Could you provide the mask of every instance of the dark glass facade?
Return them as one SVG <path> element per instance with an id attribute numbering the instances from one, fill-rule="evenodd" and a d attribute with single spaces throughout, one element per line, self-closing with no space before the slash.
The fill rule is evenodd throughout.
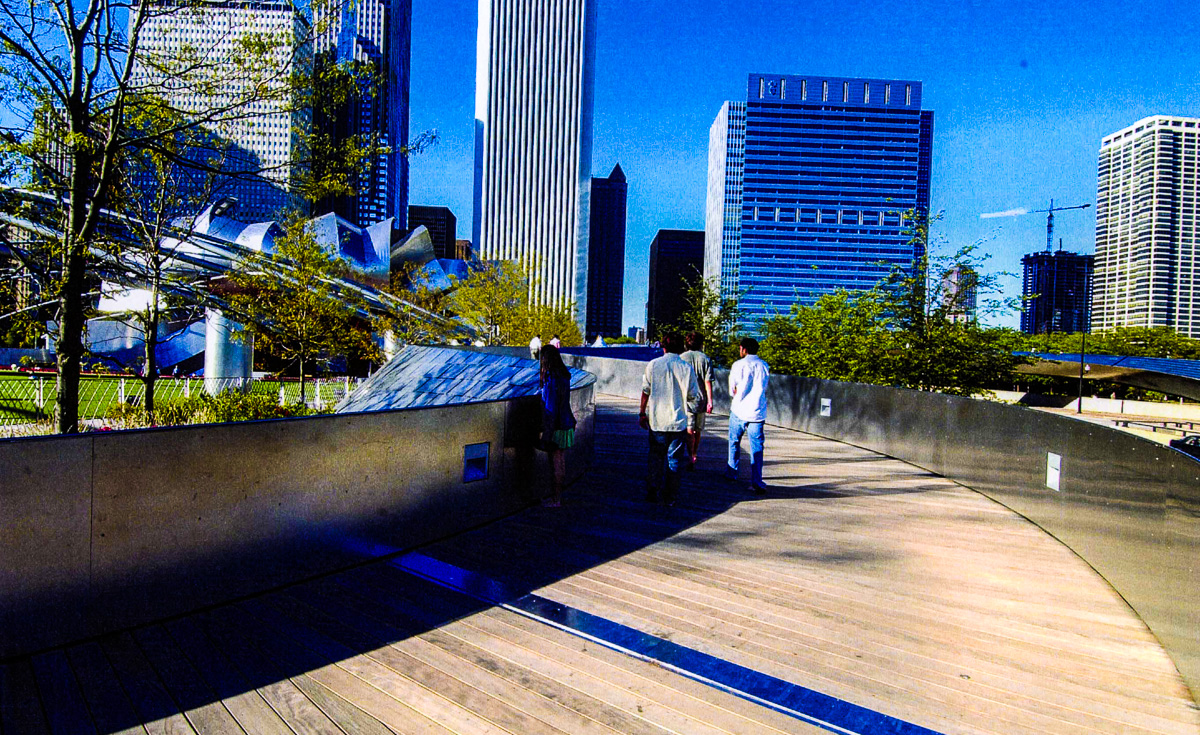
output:
<path id="1" fill-rule="evenodd" d="M 724 139 L 716 130 L 709 143 L 726 149 L 727 154 L 709 159 L 723 161 L 726 168 L 743 166 L 740 185 L 730 192 L 728 182 L 738 180 L 710 166 L 710 220 L 713 216 L 712 195 L 723 187 L 726 208 L 740 197 L 739 233 L 726 221 L 718 229 L 709 222 L 710 276 L 720 275 L 722 293 L 748 290 L 741 300 L 746 327 L 752 332 L 761 319 L 788 311 L 793 303 L 812 304 L 825 293 L 872 288 L 895 267 L 910 268 L 923 254 L 921 246 L 910 242 L 903 214 L 910 210 L 929 211 L 933 113 L 921 108 L 921 82 L 901 80 L 750 74 L 742 131 L 736 129 L 737 117 L 726 111 L 727 129 Z M 739 149 L 728 142 L 745 136 L 741 162 L 727 152 Z M 738 262 L 715 267 L 716 252 Z M 736 248 L 721 243 L 732 235 L 738 240 Z"/>
<path id="2" fill-rule="evenodd" d="M 701 231 L 679 230 L 660 230 L 651 244 L 649 258 L 649 282 L 647 306 L 647 336 L 652 339 L 660 337 L 660 329 L 675 324 L 683 312 L 686 282 L 695 282 L 701 278 L 705 244 L 705 233 Z"/>
<path id="3" fill-rule="evenodd" d="M 419 226 L 425 226 L 429 232 L 433 243 L 436 258 L 457 258 L 457 220 L 450 208 L 438 206 L 410 205 L 408 209 L 408 227 L 414 229 Z"/>
<path id="4" fill-rule="evenodd" d="M 1046 252 L 1028 254 L 1022 257 L 1024 306 L 1021 316 L 1021 331 L 1027 334 L 1090 332 L 1094 256 L 1061 251 Z"/>
<path id="5" fill-rule="evenodd" d="M 608 178 L 591 178 L 590 230 L 586 322 L 586 335 L 589 339 L 597 335 L 620 337 L 623 312 L 623 288 L 625 258 L 627 181 L 618 163 Z"/>

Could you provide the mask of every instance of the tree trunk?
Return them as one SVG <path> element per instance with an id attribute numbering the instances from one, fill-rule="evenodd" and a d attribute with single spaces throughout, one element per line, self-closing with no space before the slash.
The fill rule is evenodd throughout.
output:
<path id="1" fill-rule="evenodd" d="M 304 361 L 301 357 L 299 361 L 300 375 L 300 401 L 302 406 L 306 406 L 305 378 L 304 369 Z"/>
<path id="2" fill-rule="evenodd" d="M 158 343 L 157 332 L 157 310 L 152 307 L 144 331 L 144 366 L 142 379 L 145 391 L 144 400 L 144 407 L 148 421 L 152 426 L 156 425 L 155 412 L 155 393 L 158 370 L 156 355 L 156 348 Z M 156 291 L 153 298 L 157 298 Z"/>
<path id="3" fill-rule="evenodd" d="M 65 234 L 65 253 L 63 275 L 63 290 L 60 298 L 59 331 L 56 348 L 57 362 L 57 393 L 55 411 L 55 430 L 61 434 L 71 434 L 79 432 L 79 411 L 81 362 L 83 350 L 82 339 L 85 319 L 83 299 L 84 289 L 84 257 L 82 242 L 69 232 Z"/>

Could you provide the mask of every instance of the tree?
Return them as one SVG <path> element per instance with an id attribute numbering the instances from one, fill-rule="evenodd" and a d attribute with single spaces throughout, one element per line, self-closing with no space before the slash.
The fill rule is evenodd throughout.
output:
<path id="1" fill-rule="evenodd" d="M 37 185 L 55 196 L 55 294 L 57 301 L 58 386 L 55 419 L 58 431 L 68 433 L 78 430 L 79 373 L 82 359 L 88 273 L 93 265 L 92 250 L 100 246 L 101 213 L 114 203 L 123 158 L 132 150 L 152 149 L 182 131 L 220 130 L 252 124 L 273 109 L 303 111 L 309 103 L 311 65 L 304 60 L 321 25 L 309 25 L 300 38 L 291 35 L 305 24 L 295 23 L 286 35 L 250 29 L 232 40 L 233 59 L 217 53 L 208 45 L 154 43 L 154 24 L 175 18 L 194 22 L 215 7 L 201 0 L 174 0 L 170 2 L 113 2 L 109 0 L 0 0 L 0 88 L 12 115 L 0 123 L 3 155 L 17 160 L 25 172 L 25 185 Z M 169 108 L 183 121 L 176 125 L 147 126 L 136 123 Z M 173 107 L 170 100 L 210 100 L 201 107 L 187 101 Z M 313 17 L 336 18 L 338 13 L 313 11 Z M 261 167 L 241 173 L 263 177 Z"/>
<path id="2" fill-rule="evenodd" d="M 795 304 L 788 315 L 779 315 L 765 320 L 761 326 L 762 342 L 759 355 L 777 372 L 840 381 L 889 384 L 895 382 L 895 358 L 892 354 L 894 339 L 882 294 L 878 291 L 854 292 L 840 290 L 823 296 L 811 307 Z"/>
<path id="3" fill-rule="evenodd" d="M 762 323 L 763 343 L 760 354 L 777 370 L 827 379 L 892 385 L 964 395 L 978 394 L 1006 380 L 1014 367 L 1026 361 L 1012 354 L 1021 341 L 1015 331 L 983 328 L 969 313 L 968 300 L 975 299 L 977 312 L 991 314 L 1014 308 L 1013 301 L 995 298 L 1000 274 L 983 275 L 978 243 L 947 254 L 930 253 L 929 224 L 937 220 L 912 211 L 904 214 L 909 224 L 910 242 L 918 256 L 910 268 L 896 269 L 873 290 L 828 294 L 811 306 L 795 304 L 788 315 L 779 315 Z"/>
<path id="4" fill-rule="evenodd" d="M 450 300 L 450 308 L 476 338 L 490 345 L 520 345 L 528 343 L 536 334 L 545 342 L 557 334 L 564 345 L 581 345 L 584 339 L 573 317 L 574 310 L 571 304 L 561 306 L 535 304 L 530 300 L 531 278 L 519 261 L 490 261 L 482 264 L 466 278 L 456 282 Z"/>
<path id="5" fill-rule="evenodd" d="M 383 290 L 396 299 L 395 309 L 377 316 L 377 330 L 390 333 L 399 344 L 446 344 L 465 335 L 462 325 L 451 310 L 451 297 L 448 290 L 437 288 L 422 276 L 419 268 L 410 263 L 405 263 L 401 268 L 391 273 L 389 283 Z"/>
<path id="6" fill-rule="evenodd" d="M 376 349 L 362 302 L 352 290 L 337 287 L 334 279 L 347 276 L 349 265 L 324 250 L 300 220 L 294 220 L 284 228 L 285 234 L 276 240 L 273 252 L 251 256 L 230 272 L 229 312 L 244 324 L 244 334 L 268 352 L 286 361 L 298 364 L 301 380 L 301 401 L 305 400 L 305 377 L 307 366 L 336 357 L 356 354 L 374 359 Z"/>
<path id="7" fill-rule="evenodd" d="M 742 319 L 740 300 L 748 290 L 730 294 L 722 294 L 716 279 L 705 279 L 697 272 L 693 277 L 682 277 L 684 308 L 677 322 L 669 327 L 684 336 L 694 331 L 704 337 L 705 351 L 716 364 L 727 366 L 738 358 L 737 346 L 741 336 L 740 326 Z"/>

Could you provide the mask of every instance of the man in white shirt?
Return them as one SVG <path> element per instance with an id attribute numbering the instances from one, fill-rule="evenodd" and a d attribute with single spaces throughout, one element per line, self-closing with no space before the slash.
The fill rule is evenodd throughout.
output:
<path id="1" fill-rule="evenodd" d="M 757 356 L 759 345 L 755 339 L 747 337 L 742 340 L 739 347 L 740 359 L 731 366 L 729 378 L 729 389 L 731 397 L 731 406 L 729 422 L 729 451 L 726 478 L 736 479 L 740 465 L 740 445 L 743 434 L 748 435 L 751 459 L 751 487 L 756 494 L 765 494 L 766 486 L 763 480 L 764 427 L 766 415 L 766 393 L 769 377 L 768 365 Z"/>
<path id="2" fill-rule="evenodd" d="M 542 343 L 538 335 L 534 335 L 529 344 L 531 359 L 535 360 L 539 360 L 542 346 Z"/>
<path id="3" fill-rule="evenodd" d="M 687 437 L 696 429 L 689 416 L 700 408 L 701 396 L 694 369 L 679 357 L 684 345 L 678 334 L 668 333 L 662 337 L 663 356 L 649 362 L 644 372 L 639 421 L 642 427 L 649 430 L 649 440 L 647 486 L 647 502 L 657 502 L 661 488 L 663 500 L 669 505 L 675 504 L 682 469 L 688 460 Z"/>

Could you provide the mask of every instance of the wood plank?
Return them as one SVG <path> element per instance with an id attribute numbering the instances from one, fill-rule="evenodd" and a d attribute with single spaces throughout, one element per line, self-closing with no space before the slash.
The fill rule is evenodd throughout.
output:
<path id="1" fill-rule="evenodd" d="M 492 658 L 464 657 L 454 656 L 418 636 L 429 631 L 423 626 L 400 622 L 401 618 L 379 602 L 361 597 L 345 588 L 330 585 L 328 590 L 304 590 L 314 595 L 313 601 L 329 614 L 380 641 L 391 641 L 387 645 L 406 655 L 438 669 L 508 704 L 528 717 L 546 724 L 555 732 L 580 733 L 609 733 L 613 731 L 563 705 L 558 698 L 544 696 L 524 685 L 529 672 L 522 670 L 510 670 L 506 662 Z M 399 662 L 394 659 L 380 658 L 391 666 Z M 529 729 L 527 724 L 518 731 Z"/>
<path id="2" fill-rule="evenodd" d="M 316 679 L 329 666 L 343 670 L 362 682 L 374 687 L 449 730 L 499 734 L 506 731 L 494 723 L 460 706 L 441 692 L 431 691 L 408 677 L 390 669 L 321 633 L 279 613 L 260 601 L 248 601 L 242 604 L 245 609 L 295 644 L 306 649 L 325 663 L 325 667 L 309 672 Z M 346 699 L 356 701 L 352 693 L 347 692 Z"/>
<path id="3" fill-rule="evenodd" d="M 6 664 L 0 664 L 0 722 L 4 735 L 43 735 L 49 732 L 29 659 L 25 658 Z"/>
<path id="4" fill-rule="evenodd" d="M 165 630 L 158 626 L 150 626 L 136 630 L 133 635 L 147 659 L 155 669 L 165 687 L 195 730 L 202 735 L 244 735 L 244 731 Z"/>
<path id="5" fill-rule="evenodd" d="M 462 620 L 422 633 L 421 637 L 460 657 L 484 666 L 490 661 L 505 659 L 528 671 L 521 680 L 522 685 L 546 697 L 550 697 L 581 714 L 618 732 L 633 734 L 658 735 L 663 729 L 645 719 L 635 703 L 629 707 L 627 702 L 619 703 L 610 700 L 624 698 L 611 686 L 603 693 L 582 691 L 575 686 L 571 672 L 552 660 L 539 661 L 526 657 L 520 661 L 473 641 L 465 642 L 490 654 L 482 657 L 454 640 Z M 410 616 L 420 616 L 419 603 L 390 594 L 390 584 L 379 587 L 371 587 L 369 582 L 356 589 Z M 497 671 L 507 670 L 497 666 Z"/>
<path id="6" fill-rule="evenodd" d="M 102 639 L 102 647 L 120 682 L 128 695 L 139 718 L 151 735 L 195 735 L 195 731 L 166 691 L 161 682 L 129 633 L 122 633 Z"/>
<path id="7" fill-rule="evenodd" d="M 242 675 L 270 706 L 282 721 L 297 735 L 317 735 L 321 733 L 340 733 L 344 731 L 335 723 L 290 680 L 291 675 L 303 673 L 303 669 L 284 666 L 259 648 L 262 636 L 251 636 L 241 630 L 240 621 L 231 617 L 226 608 L 219 608 L 200 617 L 201 626 L 223 655 L 239 669 Z"/>
<path id="8" fill-rule="evenodd" d="M 59 735 L 97 733 L 95 727 L 64 650 L 59 649 L 31 657 L 31 663 L 51 732 Z"/>
<path id="9" fill-rule="evenodd" d="M 102 733 L 117 735 L 146 735 L 146 731 L 112 668 L 98 643 L 90 642 L 67 649 L 67 654 L 96 727 Z"/>
<path id="10" fill-rule="evenodd" d="M 193 617 L 167 622 L 166 628 L 184 653 L 244 730 L 254 735 L 293 735 L 290 729 L 237 667 L 226 658 Z"/>
<path id="11" fill-rule="evenodd" d="M 816 733 L 824 730 L 744 699 L 613 650 L 562 632 L 557 629 L 504 610 L 498 609 L 471 618 L 470 623 L 497 637 L 506 637 L 506 628 L 513 628 L 525 634 L 523 645 L 545 655 L 569 662 L 578 668 L 590 671 L 647 698 L 666 703 L 678 703 L 677 709 L 696 713 L 715 725 L 731 733 L 751 732 Z"/>
<path id="12" fill-rule="evenodd" d="M 378 627 L 364 631 L 368 623 L 345 609 L 328 610 L 335 603 L 310 598 L 312 606 L 292 595 L 272 597 L 268 602 L 297 621 L 355 649 L 362 651 L 364 655 L 397 673 L 407 677 L 489 721 L 513 732 L 554 734 L 565 732 L 542 720 L 526 709 L 520 708 L 513 700 L 513 691 L 506 692 L 509 697 L 497 696 L 477 686 L 458 666 L 442 669 L 408 652 L 408 647 L 389 642 L 393 636 L 401 640 L 410 637 L 395 629 L 383 631 Z"/>

